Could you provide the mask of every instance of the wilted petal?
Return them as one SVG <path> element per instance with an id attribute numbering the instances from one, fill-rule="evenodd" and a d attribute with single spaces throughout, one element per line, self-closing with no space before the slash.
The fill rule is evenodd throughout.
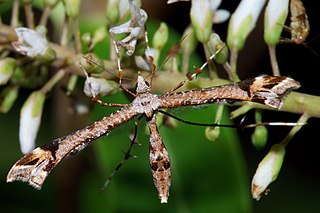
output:
<path id="1" fill-rule="evenodd" d="M 35 141 L 40 124 L 43 106 L 45 99 L 45 94 L 40 91 L 34 91 L 28 98 L 24 104 L 21 110 L 20 115 L 20 127 L 19 132 L 20 146 L 22 153 L 26 153 L 34 149 L 35 145 Z"/>
<path id="2" fill-rule="evenodd" d="M 113 81 L 109 81 L 105 79 L 101 78 L 88 77 L 90 78 L 86 79 L 84 86 L 84 92 L 88 97 L 99 96 L 97 95 L 104 96 L 105 96 L 113 92 L 117 89 L 118 89 L 118 84 Z"/>
<path id="3" fill-rule="evenodd" d="M 19 52 L 24 55 L 26 55 L 30 57 L 34 57 L 38 55 L 43 55 L 46 51 L 48 47 L 48 42 L 46 38 L 45 37 L 45 29 L 41 27 L 36 31 L 32 29 L 22 27 L 20 28 L 16 28 L 15 31 L 17 35 L 18 39 L 19 40 L 11 43 L 14 48 Z"/>
<path id="4" fill-rule="evenodd" d="M 253 178 L 251 187 L 252 197 L 258 201 L 266 190 L 270 183 L 274 181 L 277 177 L 279 173 L 284 159 L 285 153 L 285 147 L 281 144 L 275 144 L 271 149 L 267 155 L 265 157 L 260 163 Z"/>

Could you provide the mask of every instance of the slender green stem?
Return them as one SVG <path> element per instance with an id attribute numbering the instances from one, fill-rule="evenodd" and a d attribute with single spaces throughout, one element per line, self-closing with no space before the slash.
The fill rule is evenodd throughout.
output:
<path id="1" fill-rule="evenodd" d="M 281 143 L 283 145 L 286 147 L 290 141 L 294 136 L 302 127 L 304 125 L 296 125 L 298 126 L 294 126 L 288 134 Z M 303 114 L 302 114 L 297 122 L 298 123 L 306 123 L 309 118 L 309 116 L 305 113 Z"/>
<path id="2" fill-rule="evenodd" d="M 51 8 L 47 6 L 46 6 L 43 11 L 40 19 L 39 25 L 44 26 L 46 26 L 48 21 L 49 15 L 51 11 Z"/>
<path id="3" fill-rule="evenodd" d="M 268 45 L 269 52 L 271 64 L 273 72 L 273 75 L 276 76 L 280 76 L 280 72 L 276 56 L 276 46 L 274 45 Z"/>
<path id="4" fill-rule="evenodd" d="M 236 72 L 233 72 L 229 63 L 228 62 L 224 62 L 226 63 L 222 64 L 227 73 L 230 80 L 230 81 L 235 82 L 240 81 L 240 79 Z"/>
<path id="5" fill-rule="evenodd" d="M 28 28 L 34 29 L 33 28 L 35 27 L 34 20 L 34 12 L 33 14 L 32 4 L 30 3 L 26 4 L 24 6 L 26 18 Z"/>
<path id="6" fill-rule="evenodd" d="M 14 0 L 13 3 L 12 7 L 11 20 L 10 24 L 13 28 L 17 27 L 19 14 L 19 0 Z"/>
<path id="7" fill-rule="evenodd" d="M 215 64 L 211 61 L 213 60 L 209 60 L 211 55 L 208 45 L 205 43 L 203 43 L 204 53 L 205 51 L 206 60 L 208 61 L 209 73 L 211 78 L 217 78 L 218 76 L 217 70 Z"/>
<path id="8" fill-rule="evenodd" d="M 62 69 L 60 70 L 47 82 L 46 83 L 41 89 L 41 91 L 45 94 L 50 91 L 51 91 L 52 88 L 64 77 L 66 73 L 65 70 Z"/>
<path id="9" fill-rule="evenodd" d="M 238 55 L 238 51 L 236 49 L 232 48 L 230 51 L 230 61 L 231 71 L 234 76 L 238 74 L 236 74 L 237 72 L 237 65 Z"/>
<path id="10" fill-rule="evenodd" d="M 188 73 L 189 63 L 190 53 L 186 51 L 183 51 L 182 60 L 182 72 L 183 74 L 187 74 Z"/>

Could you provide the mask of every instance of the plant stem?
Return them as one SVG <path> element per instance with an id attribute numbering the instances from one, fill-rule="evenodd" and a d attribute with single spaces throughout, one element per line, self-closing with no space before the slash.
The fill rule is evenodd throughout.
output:
<path id="1" fill-rule="evenodd" d="M 16 28 L 18 23 L 19 11 L 19 0 L 14 0 L 13 3 L 12 7 L 11 20 L 10 25 L 14 28 Z"/>
<path id="2" fill-rule="evenodd" d="M 66 73 L 65 70 L 62 69 L 60 70 L 47 82 L 46 83 L 41 89 L 41 91 L 45 94 L 50 91 L 51 91 L 52 88 L 64 77 Z"/>
<path id="3" fill-rule="evenodd" d="M 288 134 L 281 143 L 283 145 L 286 147 L 290 141 L 294 136 L 303 126 L 304 125 L 296 125 L 298 126 L 294 126 Z M 302 114 L 297 122 L 297 123 L 302 124 L 306 123 L 309 118 L 309 117 L 306 113 Z"/>
<path id="4" fill-rule="evenodd" d="M 276 76 L 280 76 L 280 72 L 279 67 L 277 62 L 276 53 L 276 46 L 274 45 L 268 45 L 270 58 L 272 68 L 273 72 L 273 75 Z"/>
<path id="5" fill-rule="evenodd" d="M 39 25 L 44 26 L 48 25 L 47 24 L 49 15 L 51 11 L 51 8 L 47 6 L 46 6 L 43 11 L 40 19 Z"/>
<path id="6" fill-rule="evenodd" d="M 34 27 L 34 14 L 32 8 L 32 4 L 30 3 L 26 4 L 24 6 L 26 18 L 28 28 L 33 29 Z"/>

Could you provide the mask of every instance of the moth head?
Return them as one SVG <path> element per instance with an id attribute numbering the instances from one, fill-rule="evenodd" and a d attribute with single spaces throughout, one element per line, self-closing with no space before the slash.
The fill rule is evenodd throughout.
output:
<path id="1" fill-rule="evenodd" d="M 145 80 L 139 73 L 137 81 L 137 86 L 136 90 L 137 94 L 142 93 L 150 92 L 150 90 L 149 83 L 145 81 Z"/>

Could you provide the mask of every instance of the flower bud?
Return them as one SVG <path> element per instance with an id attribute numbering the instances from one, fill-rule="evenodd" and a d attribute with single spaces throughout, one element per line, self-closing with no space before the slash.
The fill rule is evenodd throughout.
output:
<path id="1" fill-rule="evenodd" d="M 15 86 L 9 86 L 7 87 L 1 91 L 0 98 L 0 112 L 3 113 L 7 113 L 11 108 L 15 102 L 18 96 L 18 93 L 19 87 Z"/>
<path id="2" fill-rule="evenodd" d="M 250 0 L 242 0 L 238 6 L 236 10 L 232 15 L 229 23 L 228 28 L 227 43 L 229 47 L 239 51 L 243 48 L 245 41 L 249 34 L 255 26 L 256 23 L 260 13 L 266 1 L 267 0 L 258 0 L 254 1 Z"/>
<path id="3" fill-rule="evenodd" d="M 113 81 L 107 80 L 103 78 L 99 78 L 89 77 L 90 78 L 86 79 L 84 86 L 84 92 L 88 97 L 99 96 L 106 96 L 106 95 L 115 93 L 117 90 L 119 88 L 117 83 Z"/>
<path id="4" fill-rule="evenodd" d="M 87 72 L 92 73 L 101 73 L 103 70 L 101 63 L 102 64 L 101 60 L 93 53 L 86 53 L 80 60 L 80 64 Z"/>
<path id="5" fill-rule="evenodd" d="M 109 23 L 113 24 L 116 23 L 119 17 L 119 10 L 118 8 L 119 4 L 119 0 L 108 0 L 106 4 L 106 17 Z"/>
<path id="6" fill-rule="evenodd" d="M 31 4 L 32 2 L 32 0 L 19 0 L 22 2 L 20 3 L 27 4 Z"/>
<path id="7" fill-rule="evenodd" d="M 287 18 L 288 12 L 288 8 L 289 0 L 269 0 L 268 4 L 265 11 L 264 24 L 264 39 L 267 44 L 271 45 L 275 45 L 279 42 L 281 33 L 284 25 Z"/>
<path id="8" fill-rule="evenodd" d="M 0 40 L 0 44 L 3 45 L 9 44 L 13 41 L 17 41 L 18 39 L 18 38 L 14 29 L 10 26 L 4 25 L 2 23 L 1 27 Z"/>
<path id="9" fill-rule="evenodd" d="M 205 130 L 205 135 L 208 140 L 213 141 L 217 141 L 219 139 L 220 133 L 220 127 L 218 126 L 214 127 L 207 127 Z"/>
<path id="10" fill-rule="evenodd" d="M 65 4 L 65 9 L 67 16 L 71 17 L 75 17 L 79 15 L 80 6 L 81 2 L 80 0 L 63 0 L 64 6 Z"/>
<path id="11" fill-rule="evenodd" d="M 57 55 L 56 56 L 56 52 L 50 47 L 48 47 L 43 54 L 38 56 L 37 59 L 44 63 L 48 64 L 49 63 L 55 60 Z"/>
<path id="12" fill-rule="evenodd" d="M 185 30 L 182 37 L 183 38 L 185 39 L 181 42 L 181 49 L 189 54 L 191 54 L 195 49 L 197 45 L 197 41 L 194 29 L 192 26 L 188 26 Z"/>
<path id="13" fill-rule="evenodd" d="M 107 35 L 107 31 L 105 27 L 106 26 L 102 26 L 95 30 L 94 35 L 93 33 L 92 41 L 94 45 L 104 40 L 105 40 L 105 39 Z"/>
<path id="14" fill-rule="evenodd" d="M 118 8 L 119 12 L 119 16 L 120 20 L 124 20 L 127 16 L 130 16 L 129 9 L 129 5 L 128 0 L 119 0 L 119 4 Z"/>
<path id="15" fill-rule="evenodd" d="M 48 42 L 46 38 L 45 37 L 45 33 L 46 31 L 44 27 L 41 27 L 36 30 L 31 29 L 22 27 L 20 28 L 16 28 L 15 31 L 19 40 L 11 43 L 15 50 L 24 55 L 26 55 L 30 57 L 36 57 L 36 56 L 45 54 L 47 49 L 48 49 Z"/>
<path id="16" fill-rule="evenodd" d="M 5 58 L 0 59 L 0 85 L 4 85 L 5 84 L 10 80 L 13 73 L 16 67 L 16 63 L 15 59 L 7 57 Z"/>
<path id="17" fill-rule="evenodd" d="M 266 191 L 270 183 L 274 181 L 277 177 L 279 173 L 284 159 L 285 153 L 285 146 L 281 144 L 275 144 L 261 162 L 260 162 L 252 181 L 251 188 L 252 197 L 257 200 L 259 200 L 260 199 L 262 194 Z"/>
<path id="18" fill-rule="evenodd" d="M 268 131 L 266 127 L 264 126 L 257 126 L 254 131 L 252 135 L 251 136 L 252 143 L 255 147 L 256 148 L 260 150 L 261 149 L 265 147 L 267 141 L 268 135 Z"/>
<path id="19" fill-rule="evenodd" d="M 34 149 L 35 145 L 35 141 L 40 124 L 45 99 L 45 95 L 43 92 L 39 91 L 34 91 L 36 92 L 31 93 L 27 100 L 25 102 L 21 110 L 20 115 L 20 127 L 19 132 L 20 146 L 22 153 L 26 153 Z"/>
<path id="20" fill-rule="evenodd" d="M 90 33 L 88 32 L 86 32 L 81 35 L 81 40 L 83 44 L 89 46 L 92 41 L 92 37 Z"/>
<path id="21" fill-rule="evenodd" d="M 60 0 L 43 0 L 43 5 L 48 7 L 53 8 L 56 6 L 59 1 Z"/>
<path id="22" fill-rule="evenodd" d="M 161 22 L 159 27 L 155 33 L 153 37 L 153 47 L 159 50 L 161 50 L 167 42 L 169 33 L 168 31 L 168 27 L 165 22 Z"/>
<path id="23" fill-rule="evenodd" d="M 218 34 L 214 33 L 212 33 L 210 37 L 210 39 L 207 44 L 211 53 L 211 54 L 215 54 L 216 52 L 220 51 L 214 58 L 215 61 L 220 64 L 224 64 L 228 59 L 229 55 L 228 47 L 225 44 L 220 38 Z M 219 49 L 223 48 L 222 49 L 222 50 Z"/>
<path id="24" fill-rule="evenodd" d="M 212 30 L 212 26 L 213 12 L 211 8 L 209 0 L 192 0 L 192 4 L 190 14 L 191 21 L 196 33 L 196 36 L 199 41 L 203 43 L 208 41 L 210 37 Z"/>

